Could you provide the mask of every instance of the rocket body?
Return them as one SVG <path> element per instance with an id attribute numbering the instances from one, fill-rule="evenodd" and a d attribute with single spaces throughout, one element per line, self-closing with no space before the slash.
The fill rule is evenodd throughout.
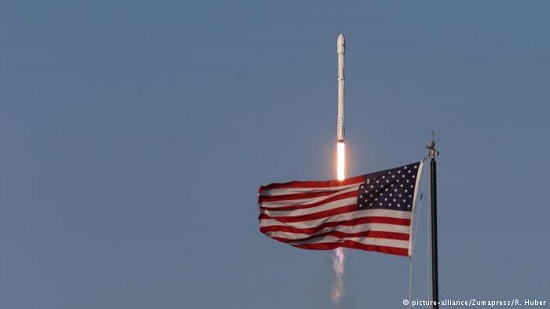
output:
<path id="1" fill-rule="evenodd" d="M 344 142 L 345 129 L 344 122 L 344 85 L 345 81 L 344 72 L 344 66 L 345 44 L 345 39 L 343 34 L 339 34 L 337 41 L 338 70 L 337 80 L 338 84 L 337 124 L 337 142 Z"/>
<path id="2" fill-rule="evenodd" d="M 337 42 L 338 70 L 337 80 L 338 86 L 337 116 L 337 131 L 336 129 L 337 137 L 337 179 L 341 181 L 345 179 L 345 148 L 344 137 L 345 133 L 344 118 L 344 84 L 345 80 L 344 75 L 344 65 L 345 43 L 345 39 L 342 33 L 338 35 Z"/>

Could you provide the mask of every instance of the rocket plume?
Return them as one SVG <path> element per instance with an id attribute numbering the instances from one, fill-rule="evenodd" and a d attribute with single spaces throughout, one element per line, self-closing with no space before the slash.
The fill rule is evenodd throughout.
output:
<path id="1" fill-rule="evenodd" d="M 338 304 L 339 301 L 344 292 L 344 280 L 343 282 L 345 256 L 343 248 L 337 248 L 333 257 L 333 266 L 336 276 L 336 280 L 331 296 L 333 303 Z"/>

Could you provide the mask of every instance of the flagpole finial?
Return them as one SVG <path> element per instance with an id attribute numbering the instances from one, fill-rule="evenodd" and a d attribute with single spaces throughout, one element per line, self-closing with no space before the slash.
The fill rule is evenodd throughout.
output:
<path id="1" fill-rule="evenodd" d="M 430 158 L 435 159 L 436 156 L 439 155 L 439 150 L 438 152 L 435 148 L 435 133 L 436 132 L 432 131 L 432 141 L 425 147 L 428 149 L 428 153 L 430 157 Z"/>

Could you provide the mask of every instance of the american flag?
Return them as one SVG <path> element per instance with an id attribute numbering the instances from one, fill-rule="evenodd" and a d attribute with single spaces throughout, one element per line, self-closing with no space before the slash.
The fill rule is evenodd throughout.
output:
<path id="1" fill-rule="evenodd" d="M 328 250 L 343 247 L 410 257 L 412 244 L 411 237 L 413 213 L 422 166 L 422 161 L 395 168 L 346 179 L 342 181 L 335 180 L 325 181 L 295 181 L 284 183 L 275 183 L 260 187 L 258 199 L 260 214 L 260 231 L 271 238 L 303 249 Z"/>

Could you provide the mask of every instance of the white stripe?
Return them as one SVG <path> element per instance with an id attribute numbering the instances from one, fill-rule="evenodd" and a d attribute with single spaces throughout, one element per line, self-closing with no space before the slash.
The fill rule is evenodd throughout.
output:
<path id="1" fill-rule="evenodd" d="M 267 201 L 260 203 L 260 207 L 269 208 L 275 208 L 291 206 L 298 206 L 316 203 L 326 200 L 338 195 L 355 191 L 357 191 L 360 185 L 354 185 L 353 187 L 347 188 L 334 193 L 330 195 L 323 196 L 312 198 L 292 199 L 291 196 L 284 200 L 280 201 Z M 356 199 L 356 197 L 353 198 Z"/>
<path id="2" fill-rule="evenodd" d="M 391 247 L 407 249 L 409 246 L 409 241 L 402 240 L 388 239 L 381 238 L 361 237 L 351 237 L 341 238 L 330 236 L 326 236 L 324 237 L 320 237 L 315 239 L 311 239 L 302 241 L 297 241 L 289 242 L 289 244 L 294 245 L 312 244 L 333 243 L 340 243 L 347 240 L 353 241 L 362 244 L 367 245 L 371 245 Z"/>
<path id="3" fill-rule="evenodd" d="M 312 187 L 300 187 L 278 188 L 274 188 L 260 192 L 260 196 L 274 196 L 296 194 L 302 193 L 319 192 L 326 192 L 343 190 L 352 187 L 357 187 L 365 181 L 363 179 L 358 183 L 339 186 L 332 186 L 326 187 L 328 186 Z"/>
<path id="4" fill-rule="evenodd" d="M 412 213 L 408 211 L 400 211 L 384 209 L 369 209 L 367 210 L 360 210 L 336 215 L 312 220 L 296 222 L 281 222 L 275 219 L 262 219 L 260 222 L 260 227 L 283 225 L 291 226 L 299 229 L 314 228 L 324 223 L 331 222 L 336 222 L 349 221 L 355 219 L 366 217 L 384 217 L 402 219 L 411 219 Z"/>
<path id="5" fill-rule="evenodd" d="M 390 224 L 378 223 L 368 223 L 352 226 L 347 226 L 327 227 L 320 230 L 313 234 L 301 233 L 297 233 L 277 231 L 266 232 L 265 234 L 271 237 L 275 237 L 282 238 L 290 240 L 298 240 L 308 238 L 317 235 L 323 234 L 329 232 L 335 231 L 347 233 L 356 233 L 368 231 L 389 232 L 409 234 L 410 230 L 409 226 L 394 225 Z"/>

